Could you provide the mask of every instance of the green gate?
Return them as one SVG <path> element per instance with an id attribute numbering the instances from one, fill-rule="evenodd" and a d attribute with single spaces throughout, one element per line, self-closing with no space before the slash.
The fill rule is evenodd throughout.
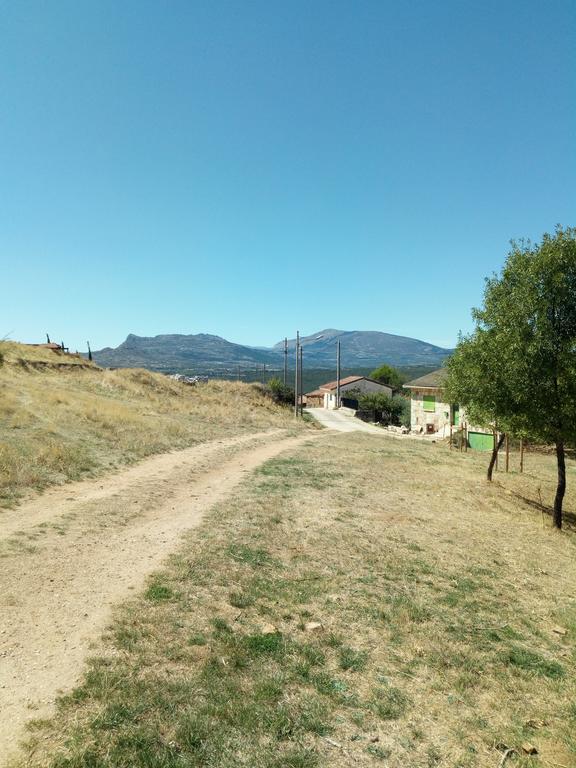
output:
<path id="1" fill-rule="evenodd" d="M 494 446 L 494 439 L 493 434 L 487 433 L 468 431 L 468 437 L 469 445 L 471 449 L 483 451 L 492 451 Z"/>
<path id="2" fill-rule="evenodd" d="M 452 425 L 455 426 L 459 426 L 460 422 L 460 418 L 459 405 L 458 406 L 457 404 L 452 406 Z"/>

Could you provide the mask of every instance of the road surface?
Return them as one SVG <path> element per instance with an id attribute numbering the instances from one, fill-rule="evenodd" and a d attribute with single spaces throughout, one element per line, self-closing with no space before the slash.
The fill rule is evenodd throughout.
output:
<path id="1" fill-rule="evenodd" d="M 358 431 L 389 436 L 389 433 L 382 428 L 362 421 L 354 416 L 352 411 L 348 409 L 332 410 L 321 408 L 310 408 L 305 411 L 327 428 L 342 432 L 351 432 Z"/>

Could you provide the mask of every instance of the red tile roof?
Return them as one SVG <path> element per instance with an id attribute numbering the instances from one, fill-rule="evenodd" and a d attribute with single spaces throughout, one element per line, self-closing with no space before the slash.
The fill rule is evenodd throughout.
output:
<path id="1" fill-rule="evenodd" d="M 314 396 L 319 396 L 331 391 L 337 389 L 338 384 L 337 380 L 321 385 L 318 389 L 306 394 Z M 367 377 L 358 375 L 353 375 L 340 379 L 340 387 L 359 381 L 364 380 L 371 381 L 377 384 L 381 383 Z M 386 385 L 381 384 L 381 386 L 391 388 Z"/>

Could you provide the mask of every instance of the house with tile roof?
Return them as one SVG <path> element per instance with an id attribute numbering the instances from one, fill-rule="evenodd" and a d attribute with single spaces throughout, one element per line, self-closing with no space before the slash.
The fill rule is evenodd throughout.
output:
<path id="1" fill-rule="evenodd" d="M 367 377 L 361 376 L 353 375 L 340 379 L 340 394 L 341 398 L 346 397 L 346 392 L 359 392 L 363 393 L 380 392 L 392 396 L 392 388 Z M 317 390 L 305 394 L 305 400 L 307 407 L 321 407 L 332 409 L 336 407 L 338 381 L 332 381 L 320 386 Z"/>
<path id="2" fill-rule="evenodd" d="M 447 375 L 446 369 L 441 368 L 404 384 L 402 388 L 409 389 L 411 398 L 411 427 L 413 431 L 421 431 L 425 433 L 445 433 L 450 428 L 450 424 L 457 427 L 460 422 L 460 411 L 458 406 L 444 402 L 443 385 Z"/>
<path id="3" fill-rule="evenodd" d="M 433 434 L 443 437 L 448 437 L 451 430 L 456 431 L 467 421 L 465 410 L 458 405 L 446 402 L 443 386 L 447 376 L 447 369 L 441 368 L 404 384 L 404 388 L 410 391 L 411 399 L 411 431 Z M 492 450 L 494 438 L 491 430 L 466 424 L 466 437 L 469 447 L 478 450 Z"/>

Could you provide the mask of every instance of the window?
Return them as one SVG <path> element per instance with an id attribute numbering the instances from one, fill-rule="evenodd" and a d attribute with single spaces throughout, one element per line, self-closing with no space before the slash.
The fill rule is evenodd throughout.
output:
<path id="1" fill-rule="evenodd" d="M 429 395 L 423 394 L 423 407 L 424 411 L 431 412 L 435 411 L 436 404 L 436 400 L 434 395 Z"/>

